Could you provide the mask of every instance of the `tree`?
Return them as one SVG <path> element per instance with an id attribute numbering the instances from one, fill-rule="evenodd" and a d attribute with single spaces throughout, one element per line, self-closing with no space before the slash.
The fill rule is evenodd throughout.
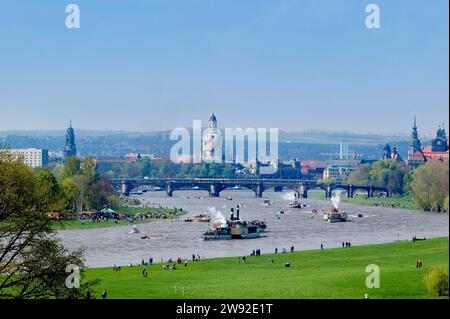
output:
<path id="1" fill-rule="evenodd" d="M 449 274 L 448 270 L 442 266 L 436 266 L 425 276 L 424 281 L 426 286 L 430 294 L 437 297 L 442 296 L 449 296 Z"/>
<path id="2" fill-rule="evenodd" d="M 449 196 L 447 193 L 447 197 L 444 200 L 443 209 L 445 212 L 449 212 Z"/>
<path id="3" fill-rule="evenodd" d="M 360 165 L 346 178 L 346 182 L 350 184 L 381 186 L 386 187 L 391 190 L 403 188 L 404 178 L 408 171 L 408 169 L 406 165 L 402 163 L 398 163 L 392 160 L 382 160 L 371 164 L 366 164 Z"/>
<path id="4" fill-rule="evenodd" d="M 345 180 L 348 184 L 361 185 L 370 185 L 371 183 L 370 176 L 371 164 L 364 164 L 357 166 L 357 167 Z"/>
<path id="5" fill-rule="evenodd" d="M 36 182 L 35 195 L 39 197 L 39 203 L 44 203 L 44 209 L 47 208 L 53 210 L 59 210 L 57 202 L 59 195 L 59 186 L 53 173 L 47 169 L 43 168 L 39 168 L 41 169 L 36 170 L 35 174 Z"/>
<path id="6" fill-rule="evenodd" d="M 80 270 L 80 275 L 84 275 L 83 251 L 79 250 L 69 253 L 52 235 L 51 220 L 47 214 L 55 204 L 52 200 L 42 195 L 46 193 L 52 195 L 55 188 L 54 181 L 49 175 L 47 171 L 41 171 L 36 175 L 8 150 L 0 150 L 0 298 L 83 298 L 97 281 L 84 282 L 79 289 L 70 289 L 65 285 L 66 267 L 71 264 L 77 265 Z"/>
<path id="7" fill-rule="evenodd" d="M 74 180 L 74 179 L 69 177 L 60 182 L 60 191 L 61 195 L 60 200 L 60 206 L 65 210 L 71 211 L 72 212 L 76 212 L 77 208 L 77 199 L 78 199 L 80 195 L 80 191 L 77 184 Z"/>
<path id="8" fill-rule="evenodd" d="M 438 161 L 431 161 L 424 164 L 415 170 L 413 174 L 413 178 L 411 185 L 412 194 L 418 206 L 426 211 L 434 210 L 435 211 L 441 211 L 444 207 L 444 201 L 449 193 L 449 167 L 448 162 Z"/>
<path id="9" fill-rule="evenodd" d="M 72 177 L 80 173 L 81 165 L 81 161 L 75 156 L 71 156 L 73 157 L 68 158 L 64 166 L 64 173 L 62 177 L 64 178 L 68 177 Z"/>

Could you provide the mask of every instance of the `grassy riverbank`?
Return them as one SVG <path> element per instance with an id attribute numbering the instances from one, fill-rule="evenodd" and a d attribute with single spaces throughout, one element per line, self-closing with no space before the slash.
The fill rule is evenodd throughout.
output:
<path id="1" fill-rule="evenodd" d="M 156 220 L 163 220 L 161 219 L 152 219 L 136 220 L 131 223 L 126 220 L 121 220 L 109 219 L 108 221 L 104 221 L 94 222 L 89 219 L 82 221 L 79 219 L 73 219 L 67 220 L 54 221 L 53 225 L 54 229 L 58 230 L 65 229 L 77 229 L 98 228 L 109 227 L 122 226 L 126 225 L 147 223 Z M 133 215 L 138 214 L 152 214 L 152 213 L 164 215 L 166 216 L 165 220 L 170 220 L 175 219 L 185 214 L 185 212 L 181 210 L 176 210 L 175 212 L 173 208 L 156 208 L 134 207 L 129 207 L 125 206 L 123 207 L 113 207 L 113 210 L 118 213 L 125 214 Z"/>
<path id="2" fill-rule="evenodd" d="M 381 206 L 392 208 L 398 208 L 415 210 L 419 210 L 411 196 L 404 195 L 406 196 L 379 197 L 368 198 L 363 196 L 359 197 L 347 198 L 345 194 L 341 198 L 341 202 L 346 203 L 368 206 L 383 205 Z M 329 201 L 330 199 L 325 197 L 325 193 L 322 191 L 312 191 L 308 193 L 309 198 L 324 200 Z"/>
<path id="3" fill-rule="evenodd" d="M 430 298 L 423 281 L 425 274 L 435 265 L 443 265 L 448 268 L 449 262 L 448 238 L 439 238 L 416 242 L 403 242 L 297 252 L 284 254 L 269 254 L 258 257 L 247 257 L 247 264 L 238 263 L 238 258 L 224 258 L 208 259 L 195 262 L 189 261 L 188 266 L 178 265 L 175 271 L 162 269 L 162 264 L 156 264 L 147 267 L 148 278 L 142 276 L 143 266 L 124 267 L 119 271 L 113 272 L 111 268 L 88 269 L 85 276 L 90 279 L 97 278 L 102 281 L 96 288 L 95 295 L 98 299 L 103 288 L 108 291 L 108 298 L 357 298 L 362 298 L 365 292 L 369 293 L 370 298 Z M 366 278 L 369 274 L 365 272 L 366 266 L 373 264 L 380 266 L 380 289 L 368 289 L 365 285 Z M 423 268 L 416 270 L 415 261 L 419 258 L 425 262 Z M 286 262 L 292 263 L 290 268 L 284 267 Z M 274 259 L 274 264 L 268 263 L 268 259 Z"/>

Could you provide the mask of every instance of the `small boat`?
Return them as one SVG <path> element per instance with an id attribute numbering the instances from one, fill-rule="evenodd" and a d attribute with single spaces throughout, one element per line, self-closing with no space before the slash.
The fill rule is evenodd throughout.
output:
<path id="1" fill-rule="evenodd" d="M 359 218 L 362 218 L 363 216 L 362 212 L 361 214 L 360 212 L 358 215 Z"/>
<path id="2" fill-rule="evenodd" d="M 226 200 L 232 200 L 232 197 L 228 197 L 230 196 L 226 197 Z"/>
<path id="3" fill-rule="evenodd" d="M 303 205 L 299 202 L 297 201 L 295 201 L 289 204 L 290 209 L 291 208 L 295 208 L 299 209 L 305 206 L 306 205 Z"/>
<path id="4" fill-rule="evenodd" d="M 263 203 L 263 205 L 270 206 L 271 204 L 269 199 L 265 199 Z"/>
<path id="5" fill-rule="evenodd" d="M 284 214 L 284 211 L 280 211 L 280 214 Z"/>
<path id="6" fill-rule="evenodd" d="M 141 235 L 140 239 L 150 239 L 150 237 L 146 234 L 142 236 Z"/>
<path id="7" fill-rule="evenodd" d="M 130 233 L 135 234 L 140 232 L 136 225 L 133 225 L 132 230 L 131 228 Z"/>
<path id="8" fill-rule="evenodd" d="M 189 217 L 185 219 L 185 222 L 208 222 L 210 221 L 210 217 L 206 215 L 202 214 L 201 214 L 190 217 Z"/>

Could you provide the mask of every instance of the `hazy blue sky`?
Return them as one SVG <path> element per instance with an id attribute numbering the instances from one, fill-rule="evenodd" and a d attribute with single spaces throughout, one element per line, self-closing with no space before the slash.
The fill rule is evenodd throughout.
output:
<path id="1" fill-rule="evenodd" d="M 449 90 L 448 0 L 367 0 L 147 0 L 109 1 L 77 0 L 59 1 L 3 0 L 0 4 L 0 130 L 19 129 L 63 129 L 71 118 L 76 128 L 95 129 L 147 130 L 170 129 L 177 126 L 190 126 L 193 119 L 207 120 L 212 110 L 217 114 L 220 127 L 276 127 L 287 130 L 324 129 L 369 132 L 408 132 L 416 111 L 421 132 L 431 132 L 449 116 Z M 374 2 L 381 7 L 381 29 L 371 31 L 365 27 L 365 6 Z M 77 30 L 65 28 L 65 6 L 70 3 L 77 3 L 81 10 L 81 28 Z"/>

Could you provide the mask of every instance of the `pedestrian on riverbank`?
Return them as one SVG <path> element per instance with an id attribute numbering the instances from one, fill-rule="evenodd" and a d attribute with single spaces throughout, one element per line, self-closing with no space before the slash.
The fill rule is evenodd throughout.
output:
<path id="1" fill-rule="evenodd" d="M 102 299 L 107 299 L 107 292 L 105 288 L 102 293 Z"/>
<path id="2" fill-rule="evenodd" d="M 321 250 L 325 249 L 324 248 L 323 244 L 319 245 L 321 246 Z"/>

